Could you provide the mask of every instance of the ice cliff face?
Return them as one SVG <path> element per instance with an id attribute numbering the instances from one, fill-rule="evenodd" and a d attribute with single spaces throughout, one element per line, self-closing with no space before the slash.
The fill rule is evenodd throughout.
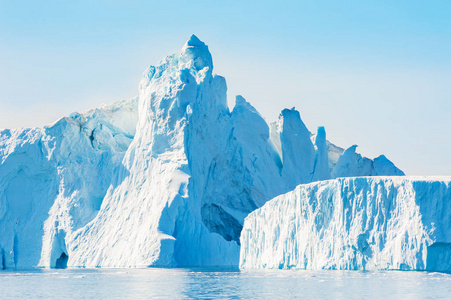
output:
<path id="1" fill-rule="evenodd" d="M 362 177 L 332 180 L 300 185 L 293 191 L 277 197 L 252 213 L 246 218 L 241 238 L 240 268 L 327 269 L 373 270 L 381 269 L 451 271 L 451 178 L 379 177 Z"/>
<path id="2" fill-rule="evenodd" d="M 42 263 L 54 266 L 57 259 L 65 250 L 64 240 L 66 232 L 82 228 L 94 218 L 126 150 L 134 137 L 137 114 L 137 99 L 132 99 L 81 114 L 74 114 L 42 129 L 30 129 L 4 130 L 0 132 L 0 253 L 3 267 L 13 267 L 24 268 L 38 265 L 42 256 Z"/>
<path id="3" fill-rule="evenodd" d="M 324 128 L 319 128 L 314 140 L 296 110 L 284 110 L 271 129 L 258 112 L 242 96 L 237 96 L 235 106 L 231 112 L 227 106 L 225 78 L 213 74 L 213 61 L 207 46 L 193 35 L 181 51 L 148 68 L 141 79 L 138 98 L 120 102 L 81 114 L 76 113 L 42 129 L 4 130 L 0 132 L 0 255 L 3 267 L 63 267 L 67 266 L 104 267 L 187 266 L 238 265 L 240 238 L 244 218 L 271 198 L 289 191 L 299 184 L 338 176 L 403 174 L 386 159 L 372 161 L 357 155 L 352 155 L 327 141 Z"/>

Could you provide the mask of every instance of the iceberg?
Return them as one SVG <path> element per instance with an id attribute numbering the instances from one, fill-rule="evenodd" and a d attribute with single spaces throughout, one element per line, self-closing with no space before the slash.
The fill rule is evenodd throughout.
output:
<path id="1" fill-rule="evenodd" d="M 360 167 L 359 159 L 329 142 L 322 126 L 315 135 L 310 133 L 295 108 L 283 110 L 277 122 L 269 125 L 253 106 L 241 96 L 237 96 L 234 108 L 230 111 L 227 105 L 227 88 L 225 79 L 213 73 L 213 61 L 207 45 L 192 35 L 179 52 L 165 58 L 158 65 L 149 67 L 144 73 L 139 84 L 139 95 L 135 98 L 108 105 L 83 113 L 74 113 L 44 128 L 5 130 L 0 131 L 0 255 L 3 268 L 53 267 L 133 267 L 238 266 L 241 230 L 246 216 L 269 200 L 294 188 L 299 184 L 342 176 L 354 176 L 356 170 L 365 175 L 403 175 L 388 159 L 370 161 L 371 168 Z"/>
<path id="2" fill-rule="evenodd" d="M 250 214 L 245 220 L 241 238 L 240 267 L 244 269 L 294 269 L 385 270 L 421 270 L 451 272 L 451 177 L 357 177 L 355 178 L 343 178 L 300 185 L 290 192 L 275 198 Z"/>

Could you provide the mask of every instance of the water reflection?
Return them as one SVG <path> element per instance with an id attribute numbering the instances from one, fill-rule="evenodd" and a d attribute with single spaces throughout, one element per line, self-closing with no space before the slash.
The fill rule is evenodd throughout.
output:
<path id="1" fill-rule="evenodd" d="M 451 274 L 420 272 L 397 272 L 319 271 L 268 270 L 256 271 L 223 270 L 215 269 L 151 269 L 68 269 L 62 270 L 0 271 L 0 298 L 54 299 L 58 298 L 75 299 L 85 298 L 116 299 L 120 298 L 135 299 L 209 299 L 213 298 L 242 299 L 290 299 L 294 298 L 311 299 L 325 298 L 334 299 L 368 299 L 381 298 L 388 299 L 439 298 L 446 299 L 451 293 Z"/>

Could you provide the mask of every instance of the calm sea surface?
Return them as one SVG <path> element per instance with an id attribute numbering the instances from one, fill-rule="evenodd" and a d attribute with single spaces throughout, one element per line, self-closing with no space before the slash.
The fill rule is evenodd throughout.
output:
<path id="1" fill-rule="evenodd" d="M 82 269 L 20 271 L 0 270 L 0 299 L 7 299 L 141 299 L 147 298 L 164 299 L 209 299 L 214 298 L 233 299 L 342 299 L 451 299 L 451 274 L 420 272 L 403 272 L 397 271 L 375 272 L 343 271 L 296 271 L 290 270 L 252 271 L 201 269 L 152 269 L 96 269 L 92 270 Z"/>

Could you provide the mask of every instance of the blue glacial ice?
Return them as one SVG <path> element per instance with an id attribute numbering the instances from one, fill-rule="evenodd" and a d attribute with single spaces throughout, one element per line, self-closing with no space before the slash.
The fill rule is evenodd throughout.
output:
<path id="1" fill-rule="evenodd" d="M 44 128 L 5 130 L 0 131 L 0 260 L 2 268 L 57 267 L 237 266 L 239 261 L 240 235 L 245 217 L 274 197 L 292 190 L 299 184 L 341 176 L 400 175 L 404 174 L 384 157 L 373 160 L 361 157 L 352 150 L 345 150 L 327 141 L 324 128 L 319 128 L 316 134 L 310 133 L 296 110 L 283 109 L 278 121 L 268 124 L 250 103 L 238 95 L 232 112 L 227 106 L 226 79 L 213 73 L 213 61 L 207 46 L 193 35 L 178 53 L 171 55 L 145 71 L 139 85 L 139 95 L 134 99 L 122 101 L 83 113 L 74 113 Z"/>
<path id="2" fill-rule="evenodd" d="M 451 271 L 451 177 L 361 177 L 357 178 L 343 178 L 300 185 L 290 192 L 275 198 L 250 214 L 245 220 L 241 241 L 240 267 L 246 269 L 309 269 L 372 270 L 381 269 L 408 270 Z"/>

